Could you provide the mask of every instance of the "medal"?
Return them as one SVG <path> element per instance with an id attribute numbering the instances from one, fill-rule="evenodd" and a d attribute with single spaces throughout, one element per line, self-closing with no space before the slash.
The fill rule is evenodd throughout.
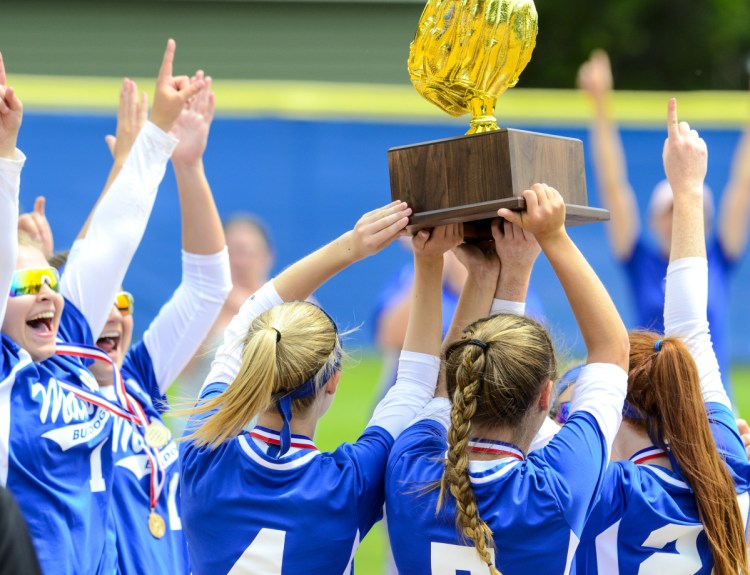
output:
<path id="1" fill-rule="evenodd" d="M 170 433 L 167 427 L 158 421 L 150 424 L 145 431 L 144 438 L 147 445 L 152 448 L 157 449 L 164 447 L 169 441 L 170 437 Z"/>
<path id="2" fill-rule="evenodd" d="M 151 511 L 148 520 L 148 524 L 149 530 L 153 537 L 159 539 L 163 537 L 166 531 L 166 525 L 164 519 L 151 508 Z"/>

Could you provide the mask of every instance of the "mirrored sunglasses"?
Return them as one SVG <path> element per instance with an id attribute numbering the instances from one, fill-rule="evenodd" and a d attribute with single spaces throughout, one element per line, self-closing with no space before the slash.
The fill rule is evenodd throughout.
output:
<path id="1" fill-rule="evenodd" d="M 50 267 L 44 268 L 24 268 L 14 272 L 10 289 L 10 297 L 26 295 L 35 295 L 39 293 L 44 285 L 46 285 L 55 292 L 59 292 L 59 275 L 57 269 Z"/>
<path id="2" fill-rule="evenodd" d="M 132 315 L 134 308 L 134 299 L 131 293 L 124 291 L 122 291 L 117 293 L 115 300 L 115 305 L 122 315 Z"/>

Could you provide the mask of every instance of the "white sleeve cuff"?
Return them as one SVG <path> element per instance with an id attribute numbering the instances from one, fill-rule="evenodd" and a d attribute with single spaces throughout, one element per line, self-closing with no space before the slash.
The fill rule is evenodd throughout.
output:
<path id="1" fill-rule="evenodd" d="M 577 411 L 584 411 L 593 415 L 597 422 L 607 445 L 608 453 L 611 453 L 611 447 L 622 420 L 622 410 L 627 391 L 627 373 L 617 365 L 605 363 L 586 364 L 581 370 L 575 385 L 571 405 L 571 415 Z"/>
<path id="2" fill-rule="evenodd" d="M 258 316 L 269 309 L 284 302 L 275 289 L 272 281 L 268 281 L 242 305 L 237 315 L 233 318 L 224 332 L 224 340 L 218 349 L 203 387 L 216 382 L 231 384 L 239 372 L 241 366 L 243 342 L 252 321 Z"/>
<path id="3" fill-rule="evenodd" d="M 449 430 L 451 425 L 450 416 L 452 408 L 452 405 L 449 399 L 445 397 L 435 397 L 428 403 L 415 419 L 412 423 L 424 420 L 432 420 L 440 423 L 446 430 Z"/>
<path id="4" fill-rule="evenodd" d="M 731 409 L 731 404 L 722 383 L 719 366 L 712 344 L 707 316 L 708 288 L 708 264 L 706 258 L 696 257 L 678 259 L 670 264 L 667 271 L 665 307 L 664 311 L 665 335 L 682 340 L 692 355 L 698 369 L 703 401 L 720 403 Z"/>
<path id="5" fill-rule="evenodd" d="M 525 309 L 526 305 L 525 302 L 518 302 L 494 298 L 492 304 L 490 315 L 492 316 L 500 314 L 509 314 L 523 316 L 525 313 Z"/>
<path id="6" fill-rule="evenodd" d="M 166 132 L 150 121 L 147 121 L 141 130 L 141 133 L 145 134 L 152 143 L 154 149 L 159 151 L 169 158 L 179 142 L 177 138 Z"/>
<path id="7" fill-rule="evenodd" d="M 388 431 L 395 440 L 407 426 L 433 397 L 437 383 L 440 370 L 440 357 L 409 351 L 402 351 L 400 356 L 396 383 L 376 407 L 368 426 L 379 426 Z"/>

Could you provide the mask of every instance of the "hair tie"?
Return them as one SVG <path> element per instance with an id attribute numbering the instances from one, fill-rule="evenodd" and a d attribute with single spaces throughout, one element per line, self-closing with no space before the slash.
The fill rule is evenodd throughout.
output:
<path id="1" fill-rule="evenodd" d="M 488 344 L 486 342 L 476 339 L 469 339 L 467 343 L 470 344 L 475 345 L 479 347 L 484 351 L 486 352 L 489 348 Z"/>
<path id="2" fill-rule="evenodd" d="M 659 339 L 655 342 L 654 347 L 654 351 L 658 353 L 662 347 L 663 339 Z"/>
<path id="3" fill-rule="evenodd" d="M 271 328 L 276 332 L 276 341 L 278 344 L 281 340 L 281 336 L 282 338 L 280 331 L 274 327 Z"/>

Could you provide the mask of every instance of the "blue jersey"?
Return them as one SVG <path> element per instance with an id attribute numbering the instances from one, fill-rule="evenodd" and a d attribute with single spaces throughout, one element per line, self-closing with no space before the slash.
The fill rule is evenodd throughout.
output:
<path id="1" fill-rule="evenodd" d="M 644 237 L 640 235 L 629 258 L 623 262 L 628 277 L 637 315 L 637 327 L 653 330 L 659 333 L 664 333 L 664 310 L 666 279 L 666 274 L 669 261 L 658 249 L 647 243 Z M 727 257 L 717 237 L 707 239 L 708 276 L 708 291 L 709 295 L 707 311 L 713 345 L 719 364 L 725 388 L 729 390 L 730 363 L 729 358 L 729 330 L 728 326 L 729 276 L 736 263 Z"/>
<path id="2" fill-rule="evenodd" d="M 594 418 L 589 412 L 579 411 L 573 414 L 561 430 L 546 447 L 533 452 L 523 461 L 510 457 L 488 461 L 471 461 L 469 472 L 480 515 L 492 531 L 497 549 L 494 553 L 495 566 L 505 575 L 535 575 L 568 573 L 588 513 L 607 465 L 607 444 Z M 415 423 L 401 435 L 394 445 L 386 473 L 386 511 L 390 540 L 396 565 L 401 574 L 486 575 L 488 570 L 473 546 L 468 546 L 456 529 L 454 499 L 450 495 L 440 513 L 435 514 L 439 490 L 429 488 L 441 480 L 448 442 L 444 425 L 430 419 L 424 419 Z"/>
<path id="3" fill-rule="evenodd" d="M 637 465 L 632 461 L 619 461 L 609 466 L 599 498 L 586 525 L 576 559 L 578 573 L 600 573 L 610 575 L 668 574 L 673 575 L 709 575 L 713 568 L 713 561 L 693 493 L 681 475 L 661 466 L 643 464 Z M 734 417 L 728 408 L 718 403 L 707 403 L 706 407 L 719 452 L 727 464 L 736 486 L 741 510 L 746 526 L 750 501 L 750 467 L 744 447 L 737 431 Z"/>
<path id="4" fill-rule="evenodd" d="M 150 483 L 152 470 L 145 451 L 142 430 L 126 420 L 115 418 L 111 445 L 115 465 L 113 503 L 113 520 L 116 538 L 118 573 L 137 575 L 148 573 L 174 574 L 188 573 L 187 554 L 179 512 L 179 479 L 178 452 L 176 444 L 171 440 L 158 451 L 161 462 L 166 469 L 166 479 L 155 510 L 166 521 L 166 533 L 161 539 L 155 538 L 148 529 L 148 520 L 150 509 Z M 166 398 L 160 392 L 149 353 L 144 343 L 140 342 L 128 351 L 121 370 L 129 394 L 139 402 L 150 422 L 163 422 L 160 415 L 166 406 Z"/>
<path id="5" fill-rule="evenodd" d="M 352 561 L 359 542 L 382 516 L 385 465 L 393 440 L 391 434 L 379 427 L 368 427 L 355 444 L 344 444 L 332 453 L 322 453 L 313 447 L 308 449 L 293 448 L 302 436 L 293 436 L 292 449 L 280 458 L 274 457 L 272 448 L 245 432 L 212 450 L 189 442 L 181 444 L 182 473 L 181 478 L 182 515 L 192 571 L 196 575 L 222 573 L 262 575 L 346 574 L 352 572 Z M 205 388 L 200 397 L 209 398 L 218 395 L 228 388 L 226 384 L 214 383 Z M 273 439 L 274 432 L 262 430 L 266 437 Z M 187 432 L 196 425 L 194 420 L 188 424 Z"/>
<path id="6" fill-rule="evenodd" d="M 95 378 L 77 358 L 55 356 L 38 363 L 3 334 L 0 352 L 0 481 L 13 492 L 25 517 L 43 572 L 57 575 L 110 573 L 114 560 L 106 544 L 113 471 L 112 454 L 110 444 L 113 416 L 107 411 L 80 399 L 59 384 L 67 384 L 96 394 L 99 388 Z M 57 339 L 92 344 L 90 330 L 81 314 L 70 302 L 66 302 Z"/>

